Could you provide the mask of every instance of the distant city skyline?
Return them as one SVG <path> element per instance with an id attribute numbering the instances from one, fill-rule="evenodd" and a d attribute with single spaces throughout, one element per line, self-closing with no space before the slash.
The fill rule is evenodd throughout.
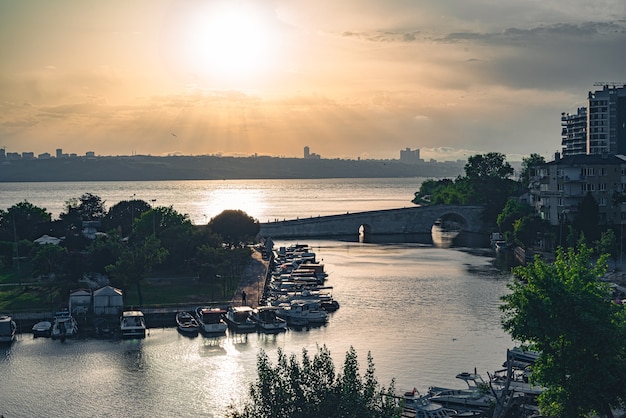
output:
<path id="1" fill-rule="evenodd" d="M 305 1 L 212 0 L 200 1 L 142 0 L 130 2 L 85 2 L 78 0 L 0 0 L 0 146 L 8 151 L 27 150 L 38 154 L 64 148 L 81 155 L 93 149 L 100 155 L 199 155 L 300 157 L 306 144 L 323 158 L 366 159 L 397 159 L 399 149 L 420 149 L 423 160 L 454 161 L 480 153 L 501 152 L 512 162 L 535 152 L 549 158 L 561 149 L 561 114 L 586 105 L 586 95 L 597 81 L 625 81 L 626 3 L 622 0 L 585 0 L 528 2 L 522 0 L 445 2 L 435 0 L 390 2 L 381 0 Z"/>

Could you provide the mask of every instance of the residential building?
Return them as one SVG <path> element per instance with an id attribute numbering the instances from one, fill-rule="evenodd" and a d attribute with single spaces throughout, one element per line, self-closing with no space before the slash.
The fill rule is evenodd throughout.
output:
<path id="1" fill-rule="evenodd" d="M 587 107 L 581 107 L 577 109 L 577 114 L 561 113 L 562 139 L 562 152 L 563 156 L 576 155 L 582 155 L 587 154 Z"/>
<path id="2" fill-rule="evenodd" d="M 557 225 L 563 220 L 571 220 L 575 218 L 578 206 L 589 192 L 595 199 L 599 206 L 600 224 L 608 225 L 626 223 L 626 205 L 614 202 L 614 196 L 626 192 L 626 155 L 573 155 L 561 157 L 557 152 L 555 160 L 531 169 L 530 194 L 529 201 L 541 218 L 547 220 L 553 225 Z"/>
<path id="3" fill-rule="evenodd" d="M 615 155 L 626 155 L 626 83 L 599 83 L 595 85 L 602 85 L 602 90 L 588 91 L 587 106 L 578 108 L 576 114 L 561 113 L 562 139 L 562 156 L 589 154 L 600 155 L 604 154 Z"/>
<path id="4" fill-rule="evenodd" d="M 408 146 L 405 150 L 401 150 L 400 153 L 400 162 L 411 164 L 417 163 L 422 161 L 420 158 L 420 149 L 411 150 Z"/>
<path id="5" fill-rule="evenodd" d="M 588 154 L 626 154 L 626 88 L 622 85 L 613 83 L 604 85 L 602 90 L 588 93 L 588 116 L 587 120 L 588 150 Z"/>

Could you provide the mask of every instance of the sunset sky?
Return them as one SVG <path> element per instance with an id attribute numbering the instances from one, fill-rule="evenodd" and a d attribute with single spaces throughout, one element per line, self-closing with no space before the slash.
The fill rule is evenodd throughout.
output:
<path id="1" fill-rule="evenodd" d="M 465 159 L 470 155 L 492 151 L 503 152 L 511 162 L 534 152 L 549 157 L 560 148 L 560 114 L 584 106 L 587 95 L 597 81 L 626 81 L 626 0 L 250 0 L 246 1 L 190 0 L 0 0 L 0 146 L 11 152 L 53 153 L 56 148 L 81 155 L 90 150 L 98 155 L 177 154 L 268 155 L 301 158 L 305 144 L 324 158 L 398 158 L 401 148 L 421 148 L 423 157 L 441 160 Z"/>

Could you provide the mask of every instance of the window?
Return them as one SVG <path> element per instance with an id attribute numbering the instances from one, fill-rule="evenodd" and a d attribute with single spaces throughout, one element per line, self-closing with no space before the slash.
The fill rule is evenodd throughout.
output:
<path id="1" fill-rule="evenodd" d="M 595 176 L 595 168 L 582 168 L 581 170 L 581 174 L 584 176 Z"/>
<path id="2" fill-rule="evenodd" d="M 606 206 L 606 198 L 602 198 L 604 197 L 598 199 L 598 205 L 601 206 Z"/>
<path id="3" fill-rule="evenodd" d="M 563 191 L 563 184 L 559 183 L 558 185 L 557 183 L 557 191 Z"/>
<path id="4" fill-rule="evenodd" d="M 598 186 L 598 190 L 601 191 L 606 191 L 606 183 L 599 183 Z"/>

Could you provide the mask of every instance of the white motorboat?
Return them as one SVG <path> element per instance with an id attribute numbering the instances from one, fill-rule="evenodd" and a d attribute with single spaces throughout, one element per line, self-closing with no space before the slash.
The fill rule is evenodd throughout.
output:
<path id="1" fill-rule="evenodd" d="M 41 337 L 49 337 L 51 336 L 52 328 L 52 322 L 48 321 L 40 321 L 33 325 L 32 330 L 33 336 L 34 338 Z"/>
<path id="2" fill-rule="evenodd" d="M 270 306 L 262 306 L 254 310 L 250 318 L 255 322 L 258 331 L 266 333 L 278 333 L 286 330 L 287 324 L 285 320 L 277 316 L 278 307 Z"/>
<path id="3" fill-rule="evenodd" d="M 16 338 L 16 333 L 17 327 L 15 322 L 11 316 L 7 315 L 0 315 L 0 343 L 12 343 Z"/>
<path id="4" fill-rule="evenodd" d="M 199 325 L 197 321 L 194 316 L 190 313 L 185 311 L 181 311 L 176 314 L 177 330 L 182 334 L 190 336 L 196 336 L 199 332 Z"/>
<path id="5" fill-rule="evenodd" d="M 197 320 L 202 333 L 213 335 L 224 334 L 227 328 L 227 324 L 222 317 L 226 311 L 220 308 L 198 307 L 196 310 L 196 320 Z"/>
<path id="6" fill-rule="evenodd" d="M 63 311 L 55 313 L 54 320 L 51 332 L 51 339 L 59 339 L 63 341 L 67 338 L 75 337 L 78 333 L 78 324 L 72 315 L 67 311 Z"/>
<path id="7" fill-rule="evenodd" d="M 120 319 L 120 332 L 122 338 L 145 338 L 147 329 L 143 312 L 135 310 L 130 311 L 124 311 Z"/>
<path id="8" fill-rule="evenodd" d="M 256 323 L 252 320 L 251 316 L 253 312 L 252 308 L 248 306 L 235 306 L 229 308 L 223 316 L 224 319 L 230 329 L 236 332 L 242 333 L 255 331 L 256 327 Z"/>
<path id="9" fill-rule="evenodd" d="M 489 385 L 484 381 L 480 375 L 474 373 L 462 372 L 455 377 L 466 382 L 468 388 L 464 389 L 456 389 L 437 387 L 433 387 L 429 388 L 429 397 L 431 401 L 438 403 L 446 407 L 455 409 L 460 408 L 465 410 L 478 411 L 483 411 L 488 409 L 496 402 L 496 398 L 490 393 Z"/>
<path id="10" fill-rule="evenodd" d="M 283 304 L 279 305 L 279 310 L 277 311 L 277 315 L 286 320 L 289 325 L 297 326 L 318 325 L 325 324 L 328 319 L 328 314 L 321 307 L 319 300 L 309 300 L 295 299 L 288 304 Z"/>

